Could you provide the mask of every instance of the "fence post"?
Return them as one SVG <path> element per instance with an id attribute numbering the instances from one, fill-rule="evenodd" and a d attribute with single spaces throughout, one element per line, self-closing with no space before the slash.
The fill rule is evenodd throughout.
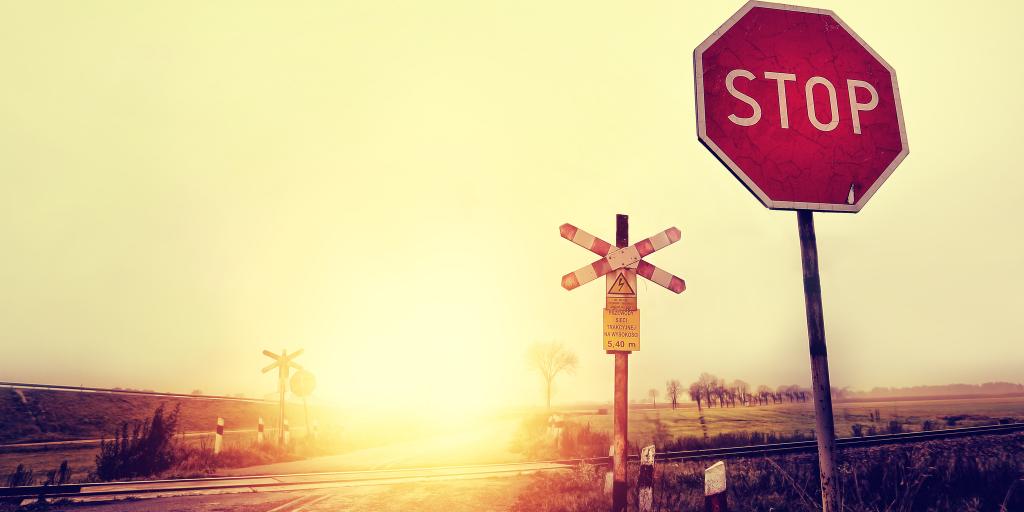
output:
<path id="1" fill-rule="evenodd" d="M 606 473 L 605 478 L 604 493 L 609 496 L 613 490 L 614 479 L 613 472 L 610 468 Z M 609 458 L 614 457 L 614 445 L 609 446 Z"/>
<path id="2" fill-rule="evenodd" d="M 654 445 L 649 445 L 641 450 L 638 483 L 638 504 L 639 512 L 651 512 L 653 503 L 653 490 L 655 447 Z"/>
<path id="3" fill-rule="evenodd" d="M 257 438 L 257 444 L 263 445 L 264 440 L 264 421 L 261 415 L 258 419 Z"/>
<path id="4" fill-rule="evenodd" d="M 224 419 L 218 416 L 217 421 L 214 443 L 214 454 L 218 454 L 222 451 L 223 445 L 224 423 Z"/>
<path id="5" fill-rule="evenodd" d="M 726 488 L 726 467 L 724 461 L 719 461 L 705 470 L 705 512 L 728 512 Z"/>
<path id="6" fill-rule="evenodd" d="M 287 417 L 283 421 L 283 442 L 286 447 L 290 441 L 290 430 L 289 423 Z"/>

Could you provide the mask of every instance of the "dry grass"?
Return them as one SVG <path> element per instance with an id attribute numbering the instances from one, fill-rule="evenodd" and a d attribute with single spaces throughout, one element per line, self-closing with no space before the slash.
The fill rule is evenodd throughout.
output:
<path id="1" fill-rule="evenodd" d="M 837 435 L 841 437 L 851 436 L 853 424 L 875 426 L 879 433 L 887 430 L 890 421 L 898 421 L 906 431 L 919 431 L 926 420 L 938 426 L 947 426 L 946 417 L 957 418 L 956 426 L 971 426 L 997 423 L 1004 418 L 1024 422 L 1024 397 L 942 400 L 923 400 L 894 402 L 834 403 L 834 411 Z M 703 412 L 708 435 L 733 432 L 777 432 L 789 435 L 810 434 L 814 428 L 814 415 L 811 403 L 788 403 L 765 406 L 713 408 L 704 408 Z M 690 436 L 703 437 L 697 408 L 687 406 L 674 410 L 667 408 L 630 410 L 628 430 L 631 442 L 641 445 L 650 444 L 656 437 L 657 420 L 661 421 L 667 438 Z M 590 425 L 597 431 L 611 431 L 611 415 L 583 415 L 574 417 L 574 421 Z"/>
<path id="2" fill-rule="evenodd" d="M 1008 496 L 1007 492 L 1024 474 L 1024 434 L 1017 434 L 843 450 L 840 461 L 840 482 L 845 510 L 851 512 L 908 511 L 998 511 L 1005 499 L 1008 511 L 1024 509 L 1024 488 Z M 728 497 L 731 511 L 764 510 L 801 512 L 820 510 L 816 457 L 813 453 L 765 458 L 729 459 L 728 464 Z M 583 467 L 571 474 L 534 475 L 534 482 L 521 493 L 512 511 L 580 512 L 609 508 L 609 499 L 603 495 L 602 470 Z M 703 508 L 703 470 L 709 461 L 659 464 L 655 476 L 655 511 L 699 510 Z M 630 510 L 636 510 L 636 467 L 630 467 L 631 487 Z"/>

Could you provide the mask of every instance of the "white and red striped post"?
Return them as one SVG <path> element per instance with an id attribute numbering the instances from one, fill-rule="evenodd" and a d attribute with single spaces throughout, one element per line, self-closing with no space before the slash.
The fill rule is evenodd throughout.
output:
<path id="1" fill-rule="evenodd" d="M 263 445 L 264 440 L 264 421 L 261 415 L 258 419 L 257 436 L 257 444 Z"/>
<path id="2" fill-rule="evenodd" d="M 719 461 L 705 470 L 705 512 L 728 512 L 726 488 L 726 467 L 724 461 Z"/>
<path id="3" fill-rule="evenodd" d="M 287 417 L 283 421 L 283 431 L 282 435 L 283 443 L 286 447 L 290 442 L 290 430 L 289 423 Z"/>
<path id="4" fill-rule="evenodd" d="M 217 421 L 213 449 L 215 454 L 221 453 L 223 446 L 224 424 L 224 419 L 218 416 Z"/>
<path id="5" fill-rule="evenodd" d="M 655 445 L 650 445 L 642 449 L 640 459 L 640 465 L 638 479 L 638 508 L 640 512 L 651 512 L 653 503 L 653 491 L 654 469 L 655 449 Z"/>

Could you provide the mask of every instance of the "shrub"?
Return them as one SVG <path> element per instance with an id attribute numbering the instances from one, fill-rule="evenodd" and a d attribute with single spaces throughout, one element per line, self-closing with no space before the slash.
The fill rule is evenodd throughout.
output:
<path id="1" fill-rule="evenodd" d="M 707 438 L 694 436 L 684 436 L 678 437 L 673 441 L 658 447 L 658 451 L 681 451 L 728 447 L 758 445 L 808 440 L 814 437 L 795 430 L 792 434 L 787 434 L 772 432 L 741 431 L 721 433 Z"/>
<path id="2" fill-rule="evenodd" d="M 897 420 L 891 420 L 888 425 L 888 433 L 892 434 L 903 433 L 903 426 L 901 422 Z"/>
<path id="3" fill-rule="evenodd" d="M 10 473 L 7 478 L 7 487 L 17 487 L 31 485 L 34 480 L 34 472 L 30 469 L 26 469 L 23 464 L 18 464 L 14 472 Z"/>
<path id="4" fill-rule="evenodd" d="M 170 414 L 166 416 L 162 405 L 156 409 L 150 420 L 134 422 L 130 429 L 128 422 L 122 423 L 120 431 L 116 432 L 113 441 L 101 440 L 100 452 L 96 457 L 96 467 L 95 476 L 99 479 L 105 481 L 151 476 L 169 469 L 175 462 L 172 440 L 176 430 L 179 416 L 179 406 Z"/>
<path id="5" fill-rule="evenodd" d="M 169 477 L 184 478 L 198 477 L 213 473 L 217 468 L 229 468 L 244 467 L 300 459 L 288 453 L 287 449 L 278 447 L 275 443 L 268 443 L 258 444 L 254 442 L 244 445 L 228 445 L 218 454 L 214 454 L 207 442 L 202 441 L 196 445 L 177 444 L 174 448 L 174 466 Z"/>
<path id="6" fill-rule="evenodd" d="M 851 425 L 851 433 L 853 437 L 864 437 L 864 425 L 857 423 Z"/>

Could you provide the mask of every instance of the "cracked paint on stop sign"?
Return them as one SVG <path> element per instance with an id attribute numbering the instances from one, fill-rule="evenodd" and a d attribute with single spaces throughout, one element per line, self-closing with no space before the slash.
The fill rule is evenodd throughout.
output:
<path id="1" fill-rule="evenodd" d="M 751 1 L 694 51 L 699 138 L 768 208 L 859 212 L 868 199 L 909 152 L 894 71 L 831 11 Z M 807 81 L 811 81 L 811 102 L 807 102 Z M 830 85 L 836 97 L 831 100 Z"/>

